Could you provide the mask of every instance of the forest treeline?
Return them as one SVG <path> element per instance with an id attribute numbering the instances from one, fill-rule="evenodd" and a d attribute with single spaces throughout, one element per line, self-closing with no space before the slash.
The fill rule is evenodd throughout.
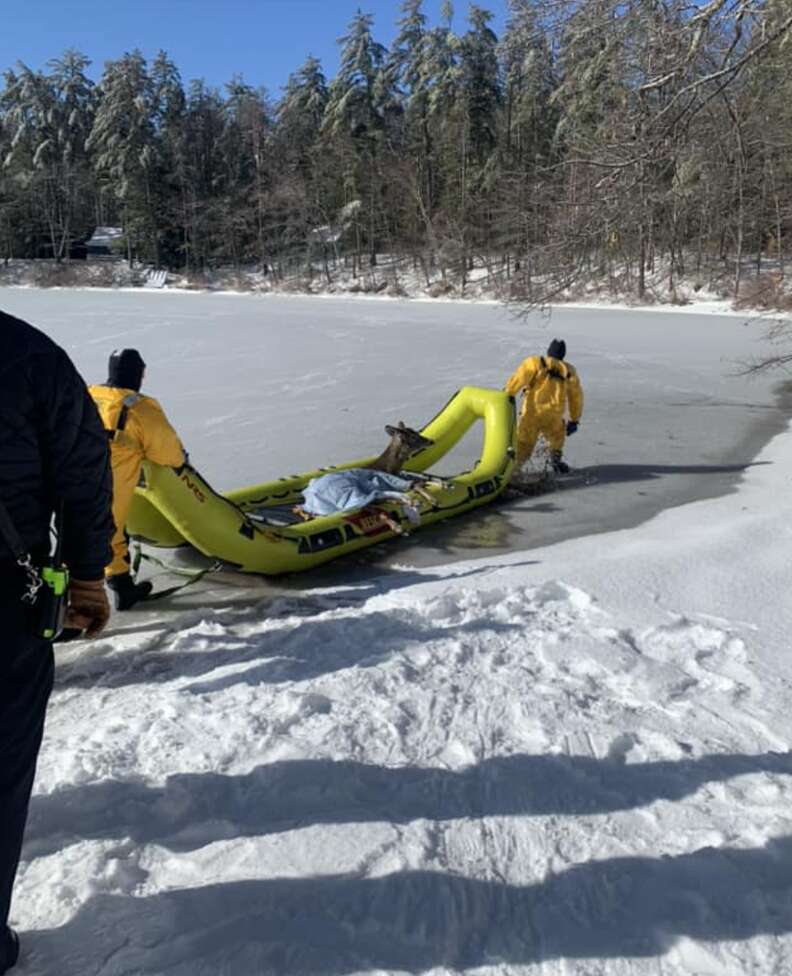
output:
<path id="1" fill-rule="evenodd" d="M 782 282 L 792 246 L 792 0 L 509 0 L 509 20 L 500 38 L 491 27 L 492 13 L 471 4 L 462 30 L 452 30 L 454 11 L 446 2 L 438 23 L 430 23 L 419 0 L 405 0 L 391 48 L 378 43 L 373 18 L 359 10 L 340 41 L 340 68 L 331 80 L 312 56 L 296 69 L 278 98 L 235 77 L 221 91 L 198 79 L 185 84 L 165 51 L 149 62 L 136 50 L 106 64 L 98 84 L 89 79 L 90 58 L 72 49 L 40 71 L 19 63 L 4 73 L 0 101 L 0 258 L 49 256 L 64 261 L 96 225 L 121 226 L 128 259 L 193 272 L 220 266 L 257 266 L 276 278 L 296 274 L 332 276 L 337 267 L 362 275 L 387 256 L 423 276 L 462 283 L 473 266 L 485 267 L 508 295 L 531 303 L 588 278 L 641 294 L 661 267 L 671 293 L 681 275 L 725 282 L 734 295 L 753 272 L 770 271 L 773 282 Z"/>

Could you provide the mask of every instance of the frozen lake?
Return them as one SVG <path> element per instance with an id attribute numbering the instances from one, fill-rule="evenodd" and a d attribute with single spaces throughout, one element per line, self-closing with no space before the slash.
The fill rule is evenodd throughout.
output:
<path id="1" fill-rule="evenodd" d="M 498 305 L 175 293 L 0 289 L 0 307 L 44 329 L 68 350 L 89 383 L 104 380 L 108 354 L 117 347 L 137 346 L 148 364 L 144 390 L 161 400 L 197 466 L 221 491 L 378 452 L 385 445 L 384 424 L 400 420 L 417 427 L 429 420 L 461 385 L 501 386 L 523 356 L 543 352 L 554 335 L 567 340 L 569 360 L 580 370 L 587 406 L 579 433 L 568 442 L 567 458 L 579 471 L 572 483 L 553 494 L 505 502 L 355 557 L 355 563 L 427 565 L 549 544 L 560 540 L 638 524 L 665 508 L 730 491 L 766 441 L 785 426 L 792 399 L 775 375 L 753 380 L 737 374 L 740 362 L 762 352 L 761 327 L 738 316 L 707 313 L 564 308 L 522 320 Z M 476 460 L 479 443 L 473 431 L 444 468 L 457 471 Z"/>

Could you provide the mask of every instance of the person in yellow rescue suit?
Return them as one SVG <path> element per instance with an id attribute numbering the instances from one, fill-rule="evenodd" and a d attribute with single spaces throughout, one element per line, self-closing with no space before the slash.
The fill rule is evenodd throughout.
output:
<path id="1" fill-rule="evenodd" d="M 165 466 L 178 467 L 185 463 L 186 456 L 178 436 L 168 421 L 159 403 L 154 399 L 139 393 L 146 365 L 136 349 L 116 350 L 110 355 L 107 384 L 91 386 L 89 391 L 97 407 L 110 441 L 115 531 L 112 541 L 112 560 L 105 570 L 107 585 L 114 594 L 116 609 L 125 611 L 149 595 L 153 585 L 149 582 L 135 582 L 130 571 L 130 558 L 125 525 L 144 460 Z"/>
<path id="2" fill-rule="evenodd" d="M 504 390 L 514 397 L 522 391 L 523 396 L 520 416 L 518 422 L 515 473 L 530 459 L 540 433 L 550 448 L 553 469 L 558 473 L 568 473 L 570 467 L 563 461 L 563 451 L 566 435 L 572 435 L 577 430 L 583 410 L 583 391 L 576 371 L 572 365 L 565 363 L 566 342 L 555 338 L 549 345 L 546 356 L 532 356 L 523 361 L 508 381 Z M 564 419 L 568 408 L 569 420 Z"/>

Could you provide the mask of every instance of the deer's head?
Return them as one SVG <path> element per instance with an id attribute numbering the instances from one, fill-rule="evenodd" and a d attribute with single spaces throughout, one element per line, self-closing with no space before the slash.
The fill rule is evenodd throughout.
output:
<path id="1" fill-rule="evenodd" d="M 415 430 L 406 426 L 403 421 L 399 421 L 398 426 L 386 425 L 384 430 L 391 438 L 390 448 L 399 452 L 405 460 L 411 458 L 416 454 L 432 445 L 434 441 L 425 437 Z"/>

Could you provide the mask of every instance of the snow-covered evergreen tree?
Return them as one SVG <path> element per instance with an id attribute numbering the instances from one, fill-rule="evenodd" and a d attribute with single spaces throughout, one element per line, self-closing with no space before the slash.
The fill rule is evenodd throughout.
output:
<path id="1" fill-rule="evenodd" d="M 5 161 L 7 166 L 15 168 L 20 180 L 30 190 L 32 206 L 42 215 L 46 227 L 50 253 L 58 261 L 67 256 L 73 238 L 86 231 L 83 220 L 80 224 L 81 195 L 85 190 L 88 177 L 86 143 L 93 119 L 94 101 L 93 85 L 85 73 L 90 63 L 85 56 L 71 50 L 49 63 L 50 73 L 35 72 L 21 63 L 16 74 L 8 73 L 4 99 L 5 122 L 10 134 L 9 150 Z"/>
<path id="2" fill-rule="evenodd" d="M 371 266 L 376 264 L 377 219 L 380 213 L 380 190 L 382 181 L 377 169 L 389 114 L 397 109 L 398 100 L 392 85 L 392 76 L 387 69 L 385 47 L 374 39 L 372 33 L 373 18 L 358 11 L 349 26 L 348 33 L 339 40 L 341 47 L 341 61 L 338 74 L 330 86 L 324 121 L 324 131 L 336 139 L 344 160 L 345 204 L 365 197 L 366 221 L 354 221 L 355 251 L 359 259 L 365 239 Z"/>
<path id="3" fill-rule="evenodd" d="M 156 225 L 153 180 L 156 161 L 156 149 L 151 84 L 145 59 L 138 50 L 107 63 L 100 84 L 100 98 L 88 145 L 93 152 L 95 165 L 101 186 L 117 199 L 126 239 L 128 259 L 131 265 L 135 253 L 149 254 L 156 249 Z"/>

